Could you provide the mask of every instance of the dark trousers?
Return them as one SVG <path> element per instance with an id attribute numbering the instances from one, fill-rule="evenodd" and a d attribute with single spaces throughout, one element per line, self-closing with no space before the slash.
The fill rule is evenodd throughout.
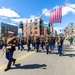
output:
<path id="1" fill-rule="evenodd" d="M 49 45 L 46 45 L 47 55 L 49 51 Z"/>
<path id="2" fill-rule="evenodd" d="M 44 48 L 44 43 L 43 42 L 41 43 L 42 51 L 44 49 L 43 46 Z"/>
<path id="3" fill-rule="evenodd" d="M 37 54 L 39 50 L 39 44 L 36 44 Z"/>
<path id="4" fill-rule="evenodd" d="M 62 53 L 62 46 L 59 45 L 58 48 L 58 53 L 60 57 Z"/>
<path id="5" fill-rule="evenodd" d="M 21 44 L 21 50 L 24 49 L 23 45 L 25 44 Z"/>
<path id="6" fill-rule="evenodd" d="M 11 67 L 12 61 L 16 60 L 13 58 L 13 52 L 6 52 L 6 58 L 8 59 L 8 63 L 7 67 Z"/>
<path id="7" fill-rule="evenodd" d="M 25 44 L 18 44 L 18 50 L 19 50 L 21 46 L 21 50 L 24 49 L 23 45 Z"/>
<path id="8" fill-rule="evenodd" d="M 31 48 L 30 47 L 30 43 L 27 44 L 28 48 L 28 52 Z"/>
<path id="9" fill-rule="evenodd" d="M 34 47 L 35 50 L 35 44 L 36 43 L 32 42 L 32 46 Z"/>
<path id="10" fill-rule="evenodd" d="M 18 51 L 20 48 L 20 44 L 18 44 Z"/>
<path id="11" fill-rule="evenodd" d="M 53 50 L 53 44 L 51 44 L 53 43 L 49 44 L 50 48 L 50 50 Z"/>

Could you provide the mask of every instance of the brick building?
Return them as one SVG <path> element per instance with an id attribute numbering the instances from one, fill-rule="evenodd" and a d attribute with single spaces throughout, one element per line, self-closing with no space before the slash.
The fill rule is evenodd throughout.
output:
<path id="1" fill-rule="evenodd" d="M 18 34 L 18 27 L 17 26 L 13 24 L 10 24 L 2 22 L 0 24 L 0 37 L 8 37 L 9 34 L 7 33 L 11 32 L 15 33 L 15 36 L 19 35 Z"/>
<path id="2" fill-rule="evenodd" d="M 44 35 L 47 34 L 47 32 L 48 31 L 47 28 L 44 27 L 42 26 L 43 22 L 42 19 L 39 18 L 39 17 L 28 18 L 23 21 L 23 28 L 22 29 L 23 29 L 23 37 L 27 37 L 29 34 L 30 36 L 34 36 L 36 37 L 41 35 Z M 22 22 L 21 25 L 22 25 Z M 21 27 L 22 27 L 22 26 Z"/>

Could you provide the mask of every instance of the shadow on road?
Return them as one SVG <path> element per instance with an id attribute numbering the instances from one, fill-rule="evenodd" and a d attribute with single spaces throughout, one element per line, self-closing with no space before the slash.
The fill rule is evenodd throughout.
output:
<path id="1" fill-rule="evenodd" d="M 42 64 L 30 64 L 21 66 L 21 64 L 15 64 L 16 67 L 12 67 L 11 69 L 38 69 L 39 68 L 46 69 L 46 66 L 48 65 Z"/>
<path id="2" fill-rule="evenodd" d="M 75 54 L 63 54 L 63 56 L 65 56 L 74 57 L 75 55 Z"/>
<path id="3" fill-rule="evenodd" d="M 71 50 L 67 49 L 64 50 L 63 48 L 63 52 L 75 52 L 75 50 L 74 50 L 69 49 Z"/>

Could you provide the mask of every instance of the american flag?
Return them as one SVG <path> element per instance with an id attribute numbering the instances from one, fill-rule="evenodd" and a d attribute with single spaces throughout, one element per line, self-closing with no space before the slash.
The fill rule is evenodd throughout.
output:
<path id="1" fill-rule="evenodd" d="M 51 12 L 50 17 L 50 23 L 61 23 L 62 17 L 62 7 L 58 7 L 57 9 L 53 9 Z"/>

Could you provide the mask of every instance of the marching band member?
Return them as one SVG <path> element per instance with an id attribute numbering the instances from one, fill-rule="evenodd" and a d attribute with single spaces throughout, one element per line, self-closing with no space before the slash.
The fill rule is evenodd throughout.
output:
<path id="1" fill-rule="evenodd" d="M 13 37 L 13 33 L 9 33 L 9 38 L 7 39 L 6 46 L 6 57 L 8 60 L 8 64 L 6 69 L 4 70 L 6 71 L 10 69 L 11 67 L 12 61 L 14 66 L 16 59 L 13 58 L 14 51 L 17 49 L 15 49 L 17 42 L 18 41 L 14 38 Z"/>
<path id="2" fill-rule="evenodd" d="M 30 49 L 31 40 L 30 35 L 27 39 L 27 44 L 28 50 L 26 51 L 30 51 L 31 47 Z"/>
<path id="3" fill-rule="evenodd" d="M 39 50 L 40 39 L 38 36 L 36 39 L 36 44 L 37 54 Z"/>
<path id="4" fill-rule="evenodd" d="M 45 42 L 47 53 L 48 55 L 49 49 L 49 38 L 47 34 L 45 41 Z"/>
<path id="5" fill-rule="evenodd" d="M 62 53 L 62 45 L 61 40 L 62 40 L 60 35 L 58 35 L 57 41 L 58 49 L 58 53 L 60 57 Z"/>

